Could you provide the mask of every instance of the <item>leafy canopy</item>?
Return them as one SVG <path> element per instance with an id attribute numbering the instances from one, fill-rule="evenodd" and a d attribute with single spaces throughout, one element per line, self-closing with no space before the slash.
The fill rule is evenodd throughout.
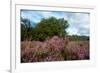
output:
<path id="1" fill-rule="evenodd" d="M 20 21 L 24 23 L 24 26 L 22 23 L 21 26 L 22 32 L 21 30 L 22 35 L 21 33 L 22 39 L 24 38 L 27 39 L 31 38 L 31 40 L 37 40 L 42 41 L 48 38 L 52 37 L 56 35 L 56 36 L 65 37 L 67 34 L 68 33 L 64 30 L 67 29 L 69 25 L 67 20 L 63 20 L 65 19 L 63 18 L 58 19 L 54 17 L 49 17 L 51 18 L 46 18 L 40 19 L 42 20 L 38 23 L 37 23 L 35 27 L 33 27 L 30 25 L 30 21 L 26 19 Z"/>

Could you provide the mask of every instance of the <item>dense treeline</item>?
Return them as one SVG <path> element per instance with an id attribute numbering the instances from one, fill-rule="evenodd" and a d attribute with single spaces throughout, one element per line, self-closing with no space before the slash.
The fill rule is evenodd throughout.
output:
<path id="1" fill-rule="evenodd" d="M 67 35 L 67 39 L 68 37 L 70 41 L 89 41 L 89 36 L 82 36 L 74 35 L 70 36 L 72 35 Z"/>

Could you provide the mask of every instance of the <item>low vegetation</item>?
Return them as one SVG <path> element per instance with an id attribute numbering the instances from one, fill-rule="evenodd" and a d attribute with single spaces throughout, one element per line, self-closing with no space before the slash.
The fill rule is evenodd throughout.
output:
<path id="1" fill-rule="evenodd" d="M 52 61 L 57 61 L 72 60 L 84 60 L 89 59 L 89 42 L 87 41 L 71 41 L 65 40 L 62 38 L 57 37 L 59 36 L 55 36 L 50 39 L 46 40 L 42 42 L 38 41 L 25 41 L 21 42 L 21 62 L 37 62 Z"/>

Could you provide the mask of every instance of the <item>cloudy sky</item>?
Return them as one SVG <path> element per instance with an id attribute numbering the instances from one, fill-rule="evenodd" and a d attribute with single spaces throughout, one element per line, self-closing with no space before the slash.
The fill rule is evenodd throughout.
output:
<path id="1" fill-rule="evenodd" d="M 58 18 L 56 19 L 63 18 L 66 20 L 68 20 L 69 24 L 70 24 L 68 28 L 68 29 L 65 30 L 70 34 L 68 35 L 82 35 L 89 36 L 89 32 L 90 28 L 89 30 L 90 14 L 89 13 L 85 13 L 81 12 L 82 13 L 74 12 L 64 12 L 56 11 L 58 12 L 50 11 L 41 11 L 27 10 L 21 10 L 21 17 L 26 18 L 30 20 L 35 23 L 39 23 L 37 22 L 41 21 L 42 18 L 48 18 L 52 16 Z"/>

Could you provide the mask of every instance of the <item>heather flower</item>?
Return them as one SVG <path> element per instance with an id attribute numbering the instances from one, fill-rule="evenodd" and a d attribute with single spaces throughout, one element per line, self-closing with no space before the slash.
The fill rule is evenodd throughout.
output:
<path id="1" fill-rule="evenodd" d="M 21 61 L 24 62 L 38 62 L 51 61 L 55 61 L 70 60 L 78 60 L 89 59 L 89 48 L 88 48 L 85 46 L 84 48 L 83 44 L 79 44 L 79 41 L 78 44 L 75 42 L 70 43 L 70 46 L 69 44 L 67 40 L 67 39 L 63 39 L 63 38 L 57 36 L 53 36 L 52 38 L 47 39 L 44 41 L 43 42 L 39 41 L 25 41 L 21 43 Z M 67 44 L 66 42 L 67 41 Z"/>
<path id="2" fill-rule="evenodd" d="M 58 37 L 59 36 L 55 36 L 51 38 L 48 43 L 49 43 L 51 49 L 52 47 L 53 51 L 60 51 L 64 49 L 65 45 L 65 43 L 63 39 Z"/>
<path id="3" fill-rule="evenodd" d="M 72 48 L 71 50 L 74 55 L 78 56 L 79 59 L 87 59 L 85 58 L 89 56 L 89 51 L 86 49 L 80 46 L 79 46 L 75 48 Z"/>

